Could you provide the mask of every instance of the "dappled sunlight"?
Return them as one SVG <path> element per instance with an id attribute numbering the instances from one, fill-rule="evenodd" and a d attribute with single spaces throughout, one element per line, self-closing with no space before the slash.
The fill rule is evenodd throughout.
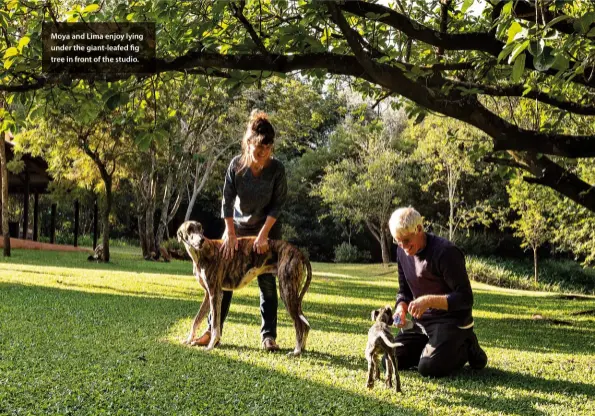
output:
<path id="1" fill-rule="evenodd" d="M 330 277 L 335 277 L 350 278 L 354 278 L 355 276 L 343 274 L 326 272 L 313 272 L 312 274 L 313 276 Z"/>
<path id="2" fill-rule="evenodd" d="M 471 414 L 570 414 L 575 409 L 586 414 L 595 408 L 589 393 L 595 384 L 595 375 L 589 370 L 595 357 L 595 317 L 570 314 L 595 307 L 595 301 L 575 301 L 482 288 L 475 292 L 475 317 L 477 335 L 489 358 L 488 369 L 478 372 L 466 368 L 446 379 L 424 379 L 416 371 L 401 371 L 404 394 L 399 395 L 379 382 L 372 391 L 365 387 L 367 365 L 364 354 L 371 309 L 393 303 L 398 285 L 395 276 L 373 277 L 381 267 L 363 265 L 347 273 L 343 266 L 325 265 L 315 272 L 311 287 L 304 299 L 304 313 L 312 326 L 304 355 L 296 360 L 285 355 L 295 347 L 295 334 L 292 322 L 280 301 L 277 339 L 282 351 L 274 355 L 260 350 L 259 288 L 255 281 L 234 295 L 219 347 L 210 352 L 183 344 L 205 293 L 191 274 L 165 274 L 171 265 L 139 261 L 128 265 L 134 272 L 100 268 L 58 267 L 59 262 L 39 268 L 31 264 L 0 263 L 0 323 L 2 329 L 0 369 L 11 382 L 22 386 L 17 394 L 35 397 L 71 397 L 69 392 L 96 392 L 86 399 L 104 408 L 104 399 L 120 403 L 149 403 L 160 408 L 165 402 L 178 413 L 199 412 L 206 407 L 250 414 L 266 394 L 268 405 L 290 413 L 319 414 L 322 407 L 335 414 L 394 414 L 425 415 L 431 409 L 437 414 L 464 412 Z M 570 320 L 571 326 L 557 325 L 549 321 L 531 319 L 537 310 L 546 318 Z M 308 396 L 306 403 L 294 399 Z M 205 329 L 206 319 L 197 333 Z M 29 379 L 35 373 L 35 384 Z M 105 392 L 118 391 L 117 396 Z"/>

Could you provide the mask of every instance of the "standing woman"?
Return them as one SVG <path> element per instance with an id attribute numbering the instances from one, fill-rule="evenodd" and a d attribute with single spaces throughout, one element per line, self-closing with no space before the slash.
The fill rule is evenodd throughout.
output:
<path id="1" fill-rule="evenodd" d="M 227 170 L 223 190 L 222 213 L 226 227 L 222 238 L 224 242 L 221 248 L 226 259 L 232 259 L 238 249 L 238 237 L 256 236 L 253 249 L 259 253 L 265 253 L 269 250 L 268 239 L 281 239 L 281 225 L 278 219 L 286 199 L 287 185 L 285 170 L 283 164 L 272 156 L 275 132 L 265 113 L 254 110 L 251 114 L 245 135 L 242 140 L 242 154 L 233 158 Z M 277 334 L 277 315 L 278 301 L 275 276 L 271 274 L 258 276 L 258 283 L 260 290 L 260 310 L 262 318 L 261 330 L 262 348 L 268 351 L 280 350 L 275 341 Z M 223 291 L 221 310 L 221 330 L 229 310 L 233 291 Z M 208 345 L 211 337 L 211 314 L 209 314 L 207 330 L 192 344 L 197 345 Z"/>

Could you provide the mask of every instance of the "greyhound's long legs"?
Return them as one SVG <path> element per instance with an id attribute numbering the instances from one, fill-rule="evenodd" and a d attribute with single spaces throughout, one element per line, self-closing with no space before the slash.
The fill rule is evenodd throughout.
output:
<path id="1" fill-rule="evenodd" d="M 194 340 L 197 330 L 201 324 L 205 317 L 209 309 L 209 295 L 205 290 L 205 295 L 202 302 L 198 312 L 194 319 L 189 335 L 185 343 L 190 344 Z"/>
<path id="2" fill-rule="evenodd" d="M 209 292 L 213 295 L 210 297 L 211 319 L 211 338 L 209 344 L 205 350 L 209 350 L 213 349 L 221 337 L 221 313 L 222 295 L 222 291 L 220 287 L 215 288 L 210 288 Z"/>

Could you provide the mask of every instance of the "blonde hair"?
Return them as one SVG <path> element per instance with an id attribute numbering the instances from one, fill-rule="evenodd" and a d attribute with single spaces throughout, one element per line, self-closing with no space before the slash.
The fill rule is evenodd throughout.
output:
<path id="1" fill-rule="evenodd" d="M 389 229 L 392 235 L 395 236 L 412 233 L 417 231 L 418 225 L 421 225 L 423 231 L 423 219 L 419 212 L 410 206 L 408 207 L 403 207 L 398 209 L 393 212 L 389 221 Z"/>
<path id="2" fill-rule="evenodd" d="M 249 150 L 250 144 L 259 145 L 269 145 L 274 144 L 275 132 L 273 127 L 269 120 L 267 114 L 256 109 L 251 112 L 246 131 L 243 137 L 241 145 L 242 149 L 242 154 L 240 158 L 240 162 L 236 168 L 236 172 L 240 172 L 247 168 L 251 164 L 252 160 Z"/>

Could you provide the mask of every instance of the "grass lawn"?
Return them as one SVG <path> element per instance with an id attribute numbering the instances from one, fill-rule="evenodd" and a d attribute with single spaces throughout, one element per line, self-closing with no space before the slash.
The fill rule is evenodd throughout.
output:
<path id="1" fill-rule="evenodd" d="M 462 414 L 495 415 L 595 415 L 595 315 L 582 312 L 595 310 L 595 299 L 566 300 L 553 293 L 522 292 L 474 283 L 476 332 L 489 357 L 488 369 L 473 372 L 468 366 L 450 378 L 426 380 L 413 371 L 401 371 L 404 394 L 400 395 L 378 383 L 374 390 L 365 389 L 367 363 L 363 355 L 371 310 L 393 302 L 397 287 L 396 269 L 372 265 L 338 265 L 313 263 L 314 279 L 304 302 L 304 311 L 312 327 L 305 355 L 297 360 L 285 356 L 294 346 L 293 326 L 286 312 L 280 309 L 278 341 L 284 353 L 271 354 L 260 351 L 258 286 L 254 283 L 235 294 L 220 348 L 208 353 L 199 348 L 181 345 L 204 294 L 192 276 L 190 262 L 155 263 L 143 261 L 135 249 L 113 249 L 111 264 L 88 263 L 85 254 L 13 250 L 13 258 L 0 258 L 0 414 L 85 414 L 316 415 L 441 415 Z M 538 313 L 545 319 L 531 318 Z"/>

